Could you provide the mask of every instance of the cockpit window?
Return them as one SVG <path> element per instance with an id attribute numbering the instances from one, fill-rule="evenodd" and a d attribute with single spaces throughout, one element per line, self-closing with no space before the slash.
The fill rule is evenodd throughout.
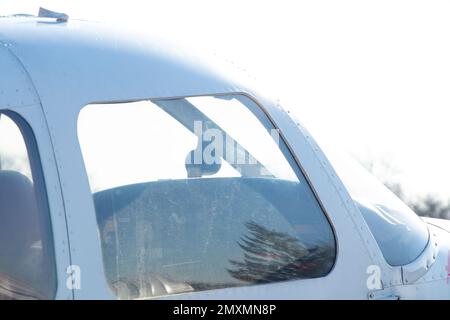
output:
<path id="1" fill-rule="evenodd" d="M 429 233 L 425 222 L 395 195 L 373 176 L 363 167 L 349 156 L 323 143 L 322 148 L 360 210 L 380 248 L 387 262 L 393 266 L 399 266 L 408 264 L 414 261 L 423 252 L 427 245 L 429 240 Z"/>
<path id="2" fill-rule="evenodd" d="M 0 300 L 28 300 L 32 299 L 42 300 L 51 299 L 55 296 L 57 283 L 54 251 L 50 217 L 41 167 L 36 142 L 30 127 L 23 119 L 13 112 L 0 110 Z"/>
<path id="3" fill-rule="evenodd" d="M 78 135 L 93 196 L 101 239 L 104 264 L 108 282 L 120 299 L 149 298 L 180 293 L 311 278 L 322 277 L 329 273 L 335 261 L 335 241 L 331 226 L 278 132 L 259 107 L 249 98 L 239 95 L 229 95 L 144 101 L 117 104 L 89 105 L 82 109 L 78 123 Z"/>

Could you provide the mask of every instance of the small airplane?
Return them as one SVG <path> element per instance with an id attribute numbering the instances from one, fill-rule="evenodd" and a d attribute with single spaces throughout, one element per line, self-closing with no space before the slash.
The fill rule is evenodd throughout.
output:
<path id="1" fill-rule="evenodd" d="M 450 295 L 449 277 L 450 223 L 444 220 L 420 218 L 390 191 L 362 168 L 340 154 L 318 144 L 302 124 L 276 102 L 260 93 L 228 67 L 195 57 L 162 41 L 95 22 L 74 20 L 65 14 L 41 9 L 38 16 L 18 15 L 0 18 L 0 299 L 371 299 L 448 299 Z"/>

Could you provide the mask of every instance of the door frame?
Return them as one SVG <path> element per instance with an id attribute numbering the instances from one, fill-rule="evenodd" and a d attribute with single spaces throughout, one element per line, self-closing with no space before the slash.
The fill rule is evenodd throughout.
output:
<path id="1" fill-rule="evenodd" d="M 49 135 L 46 129 L 45 122 L 41 109 L 39 105 L 26 106 L 3 108 L 0 105 L 0 111 L 5 111 L 12 112 L 26 122 L 30 128 L 36 143 L 37 150 L 39 155 L 40 168 L 46 190 L 45 194 L 50 216 L 52 235 L 56 267 L 57 285 L 55 296 L 54 298 L 58 300 L 73 300 L 73 290 L 67 287 L 68 276 L 66 272 L 67 268 L 70 264 L 70 252 L 64 206 L 55 160 Z"/>

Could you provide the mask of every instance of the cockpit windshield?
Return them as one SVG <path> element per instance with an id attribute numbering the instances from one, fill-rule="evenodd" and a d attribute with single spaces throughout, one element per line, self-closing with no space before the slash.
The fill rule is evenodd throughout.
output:
<path id="1" fill-rule="evenodd" d="M 429 233 L 425 222 L 392 192 L 372 175 L 361 165 L 349 156 L 342 152 L 332 147 L 322 144 L 322 148 L 331 163 L 352 197 L 362 214 L 377 242 L 387 262 L 393 266 L 399 266 L 408 264 L 415 260 L 423 251 L 426 247 L 429 240 Z"/>

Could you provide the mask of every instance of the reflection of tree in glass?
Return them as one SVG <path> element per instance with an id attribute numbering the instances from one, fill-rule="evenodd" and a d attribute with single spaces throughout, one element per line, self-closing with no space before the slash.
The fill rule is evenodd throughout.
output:
<path id="1" fill-rule="evenodd" d="M 237 244 L 244 250 L 244 257 L 243 261 L 230 260 L 230 264 L 235 268 L 228 270 L 229 274 L 233 277 L 239 280 L 252 283 L 266 283 L 296 279 L 320 277 L 325 275 L 330 271 L 333 264 L 335 252 L 333 248 L 328 246 L 317 246 L 313 248 L 308 248 L 296 238 L 288 234 L 268 229 L 252 221 L 245 224 L 250 234 L 243 236 Z"/>

